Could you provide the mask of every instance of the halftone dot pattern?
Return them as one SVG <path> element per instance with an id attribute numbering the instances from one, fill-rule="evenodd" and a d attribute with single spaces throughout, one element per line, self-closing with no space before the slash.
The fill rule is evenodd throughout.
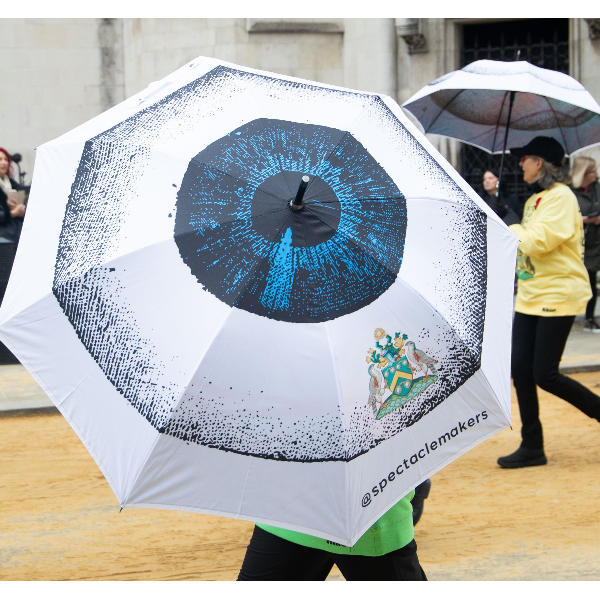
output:
<path id="1" fill-rule="evenodd" d="M 401 432 L 444 401 L 479 368 L 486 292 L 486 217 L 418 143 L 379 98 L 266 77 L 224 67 L 218 67 L 86 143 L 67 206 L 57 256 L 53 292 L 85 348 L 124 399 L 158 431 L 190 443 L 274 460 L 303 461 L 349 461 Z M 209 352 L 190 381 L 180 385 L 167 379 L 165 366 L 170 360 L 149 336 L 142 334 L 134 308 L 117 271 L 102 266 L 114 257 L 116 237 L 128 216 L 126 198 L 135 192 L 152 148 L 197 125 L 197 121 L 225 110 L 232 99 L 265 95 L 282 103 L 298 98 L 332 107 L 354 106 L 404 156 L 413 156 L 414 169 L 424 170 L 449 199 L 448 216 L 460 246 L 437 281 L 442 326 L 419 333 L 418 348 L 437 357 L 439 378 L 430 388 L 376 423 L 368 403 L 368 376 L 365 363 L 364 403 L 349 405 L 334 397 L 321 414 L 293 413 L 272 394 L 265 398 L 264 389 L 227 385 L 227 366 Z M 403 196 L 383 170 L 366 184 L 370 194 L 356 195 L 363 173 L 378 173 L 369 153 L 347 132 L 312 126 L 312 134 L 321 140 L 321 161 L 281 137 L 286 127 L 305 139 L 310 132 L 292 121 L 273 124 L 259 145 L 246 144 L 245 151 L 256 152 L 249 168 L 216 151 L 207 162 L 189 161 L 188 212 L 177 240 L 196 239 L 190 248 L 210 253 L 212 245 L 200 246 L 196 240 L 219 227 L 235 240 L 252 235 L 255 270 L 265 268 L 261 278 L 250 275 L 239 287 L 231 266 L 238 260 L 242 279 L 247 257 L 229 247 L 223 273 L 229 274 L 213 288 L 236 314 L 284 321 L 297 298 L 290 270 L 300 273 L 306 289 L 323 284 L 322 277 L 339 278 L 378 269 L 392 283 L 402 265 L 403 223 L 408 219 Z M 258 227 L 253 233 L 253 196 L 263 182 L 281 172 L 300 174 L 307 171 L 332 189 L 340 208 L 334 236 L 313 245 L 309 235 L 299 244 L 292 227 L 282 228 L 276 240 L 265 237 Z M 299 321 L 325 327 L 338 315 L 324 315 L 324 305 L 310 304 Z M 223 193 L 222 202 L 202 196 L 199 177 L 210 179 Z M 274 163 L 267 162 L 263 144 L 278 142 L 290 152 Z M 381 229 L 368 231 L 363 227 L 377 210 Z M 351 309 L 347 295 L 339 314 L 354 314 Z M 185 210 L 178 204 L 174 222 L 182 218 Z M 203 210 L 194 210 L 194 200 L 203 203 Z M 369 297 L 359 295 L 357 307 Z M 444 357 L 434 349 L 446 347 Z M 245 140 L 252 139 L 249 123 Z M 369 331 L 381 323 L 368 323 Z"/>

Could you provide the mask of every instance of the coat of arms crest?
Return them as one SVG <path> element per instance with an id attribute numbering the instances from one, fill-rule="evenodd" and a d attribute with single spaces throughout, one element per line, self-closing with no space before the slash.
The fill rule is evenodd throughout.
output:
<path id="1" fill-rule="evenodd" d="M 369 403 L 376 419 L 380 419 L 398 408 L 422 392 L 435 382 L 438 378 L 436 366 L 437 361 L 415 347 L 415 343 L 409 340 L 407 335 L 396 332 L 393 338 L 379 327 L 374 333 L 375 341 L 375 349 L 369 349 L 366 360 L 369 365 L 368 370 L 370 375 L 369 390 Z"/>

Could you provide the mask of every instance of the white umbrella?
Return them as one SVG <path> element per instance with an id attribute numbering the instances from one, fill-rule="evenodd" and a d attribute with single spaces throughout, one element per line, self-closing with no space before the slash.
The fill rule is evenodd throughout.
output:
<path id="1" fill-rule="evenodd" d="M 0 318 L 0 336 L 43 387 L 97 461 L 122 506 L 170 508 L 230 516 L 310 533 L 343 544 L 354 544 L 366 529 L 414 486 L 510 422 L 509 358 L 515 238 L 407 119 L 392 99 L 266 73 L 201 57 L 140 94 L 38 149 L 28 213 Z"/>
<path id="2" fill-rule="evenodd" d="M 491 153 L 504 153 L 507 147 L 525 146 L 533 137 L 542 136 L 552 137 L 561 143 L 567 155 L 600 142 L 600 106 L 586 89 L 575 79 L 565 74 L 535 66 L 525 61 L 507 62 L 488 60 L 478 60 L 461 69 L 442 76 L 420 90 L 402 105 L 421 122 L 425 132 L 461 140 Z"/>

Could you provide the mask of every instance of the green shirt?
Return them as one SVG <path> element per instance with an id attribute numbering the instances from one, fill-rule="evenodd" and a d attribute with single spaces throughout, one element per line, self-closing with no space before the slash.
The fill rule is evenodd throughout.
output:
<path id="1" fill-rule="evenodd" d="M 314 536 L 272 526 L 257 523 L 258 527 L 274 535 L 303 546 L 319 549 L 338 554 L 350 554 L 368 556 L 380 556 L 401 548 L 411 542 L 414 537 L 414 531 L 412 519 L 412 508 L 411 501 L 414 495 L 414 489 L 403 498 L 373 524 L 359 539 L 353 547 L 348 547 Z"/>

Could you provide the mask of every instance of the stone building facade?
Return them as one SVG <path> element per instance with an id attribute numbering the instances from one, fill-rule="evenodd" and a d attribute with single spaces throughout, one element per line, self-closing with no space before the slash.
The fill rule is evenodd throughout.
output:
<path id="1" fill-rule="evenodd" d="M 342 19 L 65 19 L 31 19 L 0 19 L 1 77 L 5 87 L 0 97 L 0 146 L 23 155 L 22 168 L 31 176 L 36 146 L 64 133 L 165 76 L 197 56 L 204 55 L 259 69 L 351 88 L 388 94 L 401 103 L 423 86 L 444 73 L 460 68 L 465 28 L 487 21 L 482 19 Z M 586 86 L 595 98 L 600 99 L 600 19 L 564 19 L 568 32 L 568 72 Z M 432 140 L 456 167 L 460 167 L 459 144 L 432 136 Z M 493 20 L 498 26 L 510 20 Z"/>

